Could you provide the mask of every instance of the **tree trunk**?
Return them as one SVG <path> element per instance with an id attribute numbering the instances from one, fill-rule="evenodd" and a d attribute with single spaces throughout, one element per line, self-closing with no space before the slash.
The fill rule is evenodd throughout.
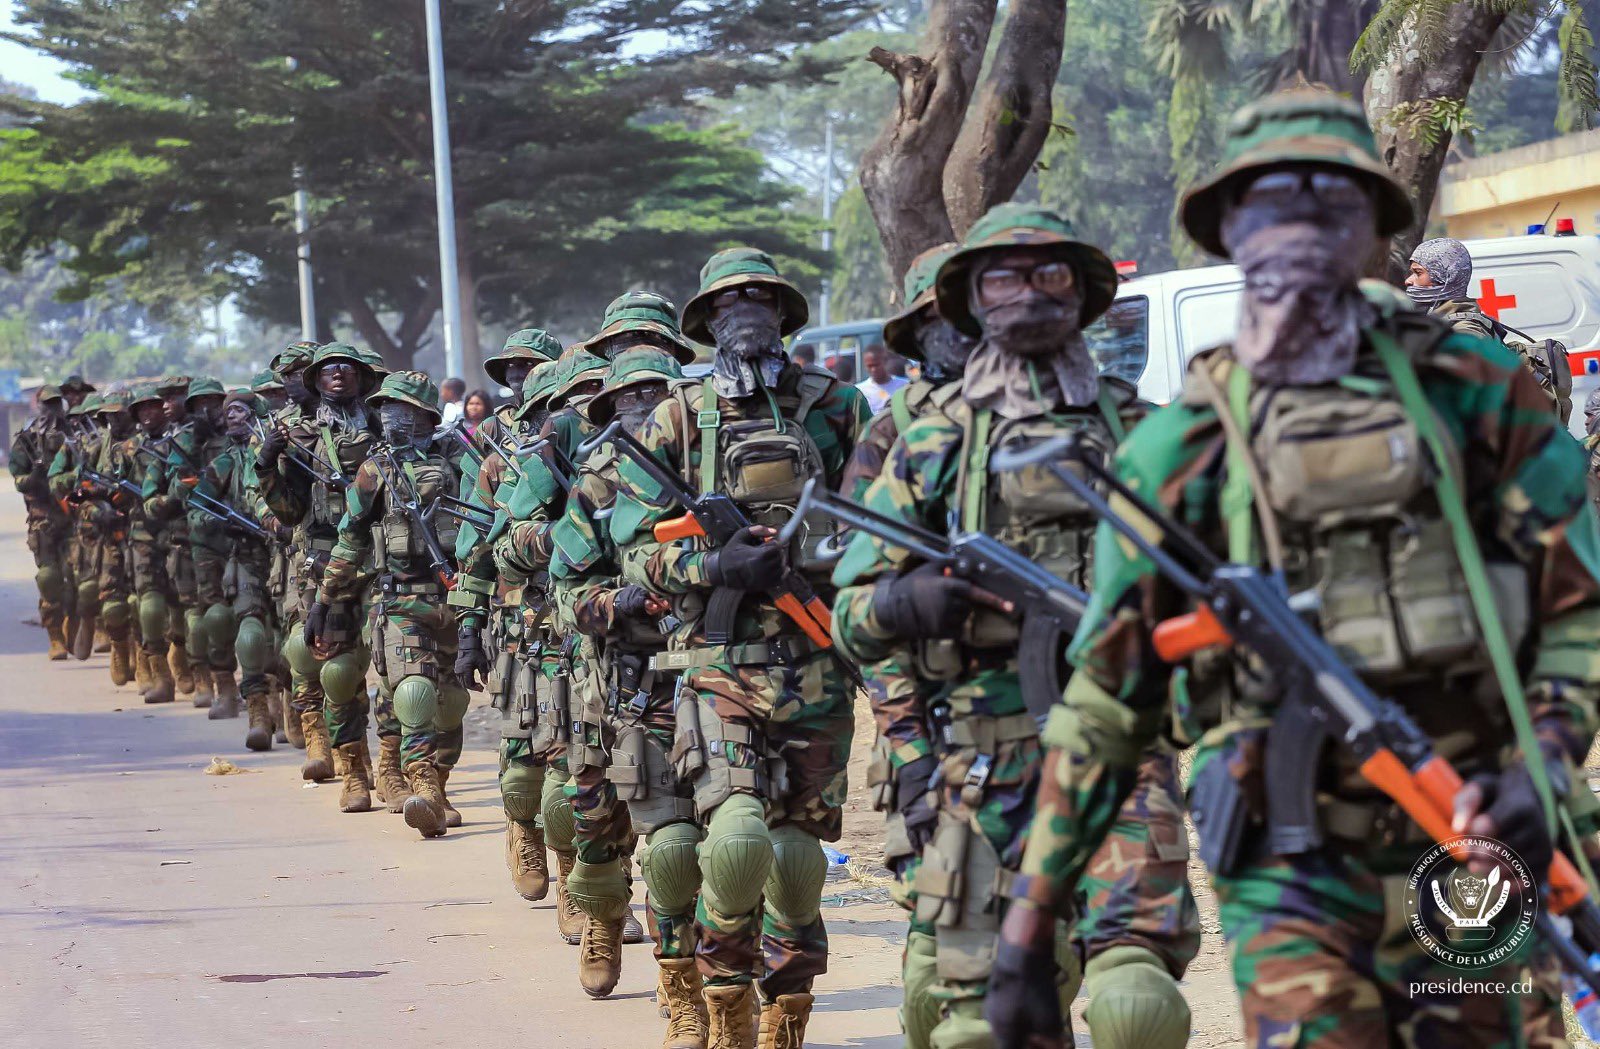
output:
<path id="1" fill-rule="evenodd" d="M 943 195 L 944 172 L 977 81 L 995 16 L 997 0 L 941 0 L 933 6 L 916 54 L 899 54 L 875 47 L 867 57 L 895 78 L 899 86 L 898 109 L 863 153 L 859 177 L 883 243 L 896 290 L 911 261 L 922 251 L 955 237 Z"/>
<path id="2" fill-rule="evenodd" d="M 471 256 L 472 240 L 468 225 L 458 219 L 457 233 L 458 280 L 460 288 L 460 326 L 459 337 L 462 354 L 462 377 L 470 390 L 481 386 L 486 380 L 482 362 L 483 358 L 477 314 L 478 288 Z"/>
<path id="3" fill-rule="evenodd" d="M 1068 0 L 1034 0 L 1011 5 L 989 74 L 962 127 L 944 170 L 943 191 L 950 221 L 956 236 L 963 236 L 977 218 L 994 205 L 1010 199 L 1035 162 L 1052 124 L 1052 89 L 1061 63 Z"/>
<path id="4" fill-rule="evenodd" d="M 1368 79 L 1365 108 L 1377 136 L 1380 154 L 1417 208 L 1414 225 L 1393 237 L 1386 276 L 1397 284 L 1402 281 L 1411 252 L 1422 239 L 1453 135 L 1448 125 L 1441 127 L 1431 145 L 1417 131 L 1417 122 L 1437 100 L 1449 103 L 1465 101 L 1484 53 L 1506 16 L 1474 2 L 1451 5 L 1441 37 L 1443 49 L 1435 61 L 1424 63 L 1407 54 L 1414 52 L 1414 28 L 1405 29 L 1400 45 Z"/>
<path id="5" fill-rule="evenodd" d="M 1317 0 L 1298 17 L 1288 69 L 1291 79 L 1297 74 L 1314 83 L 1325 84 L 1339 92 L 1360 98 L 1366 76 L 1360 69 L 1352 70 L 1350 59 L 1360 35 L 1380 6 L 1379 0 Z"/>

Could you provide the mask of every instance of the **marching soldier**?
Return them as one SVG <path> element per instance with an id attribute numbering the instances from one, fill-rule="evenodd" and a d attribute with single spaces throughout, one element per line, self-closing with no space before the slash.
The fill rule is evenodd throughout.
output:
<path id="1" fill-rule="evenodd" d="M 50 494 L 48 479 L 49 466 L 65 443 L 67 403 L 60 387 L 46 384 L 39 390 L 36 400 L 39 412 L 14 436 L 7 463 L 19 493 L 23 496 L 27 517 L 27 542 L 36 564 L 35 581 L 39 596 L 39 619 L 48 636 L 50 661 L 65 660 L 68 655 L 65 628 L 76 586 L 71 580 L 68 544 L 72 524 L 63 507 Z"/>

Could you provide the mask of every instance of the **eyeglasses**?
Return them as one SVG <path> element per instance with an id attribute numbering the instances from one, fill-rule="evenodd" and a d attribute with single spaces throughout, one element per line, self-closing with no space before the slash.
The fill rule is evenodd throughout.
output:
<path id="1" fill-rule="evenodd" d="M 325 374 L 338 374 L 348 378 L 355 375 L 356 369 L 354 365 L 347 362 L 334 362 L 322 366 L 318 371 L 319 378 Z"/>
<path id="2" fill-rule="evenodd" d="M 625 413 L 642 408 L 651 407 L 659 401 L 664 389 L 655 389 L 652 384 L 618 393 L 613 400 L 614 408 L 619 412 Z"/>
<path id="3" fill-rule="evenodd" d="M 747 284 L 725 290 L 714 296 L 711 301 L 713 307 L 721 308 L 731 306 L 741 295 L 754 301 L 764 303 L 776 302 L 777 294 L 771 287 L 761 284 Z"/>
<path id="4" fill-rule="evenodd" d="M 1256 206 L 1283 206 L 1299 195 L 1309 192 L 1322 207 L 1334 210 L 1360 207 L 1371 199 L 1365 185 L 1355 177 L 1334 171 L 1301 169 L 1269 172 L 1254 179 L 1240 189 L 1237 204 Z"/>
<path id="5" fill-rule="evenodd" d="M 978 278 L 978 290 L 980 301 L 990 306 L 1008 303 L 1021 297 L 1029 286 L 1052 298 L 1060 298 L 1073 289 L 1077 280 L 1070 263 L 1055 261 L 1042 263 L 1030 268 L 996 268 L 983 271 Z"/>

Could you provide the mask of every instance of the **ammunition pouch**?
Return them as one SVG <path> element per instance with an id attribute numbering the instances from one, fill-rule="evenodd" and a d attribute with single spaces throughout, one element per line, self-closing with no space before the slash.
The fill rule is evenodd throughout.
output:
<path id="1" fill-rule="evenodd" d="M 769 797 L 771 784 L 764 740 L 748 726 L 724 721 L 711 704 L 699 699 L 691 689 L 684 688 L 675 705 L 675 736 L 671 760 L 674 771 L 683 780 L 694 784 L 693 796 L 697 815 L 704 817 L 736 793 L 748 794 L 764 800 Z M 753 760 L 753 766 L 735 766 L 729 758 L 729 743 Z"/>
<path id="2" fill-rule="evenodd" d="M 998 854 L 983 834 L 974 832 L 968 820 L 943 811 L 932 842 L 925 848 L 914 881 L 916 895 L 915 920 L 938 928 L 936 965 L 940 978 L 947 981 L 981 981 L 987 979 L 993 965 L 1000 922 L 1000 902 L 1010 885 L 1011 873 L 1002 868 Z"/>
<path id="3" fill-rule="evenodd" d="M 880 735 L 875 739 L 866 774 L 866 784 L 871 806 L 874 811 L 885 812 L 896 811 L 895 796 L 896 792 L 892 766 L 892 745 L 888 739 Z"/>
<path id="4" fill-rule="evenodd" d="M 505 688 L 495 694 L 492 705 L 501 712 L 501 739 L 531 740 L 537 715 L 537 698 L 538 684 L 542 677 L 537 660 L 514 658 Z"/>
<path id="5" fill-rule="evenodd" d="M 634 833 L 648 835 L 658 827 L 671 822 L 692 819 L 698 814 L 692 799 L 677 796 L 678 782 L 669 753 L 655 737 L 641 725 L 625 725 L 617 729 L 605 777 L 615 787 L 619 800 L 627 802 Z"/>
<path id="6" fill-rule="evenodd" d="M 570 737 L 567 749 L 568 769 L 575 774 L 588 768 L 604 768 L 607 762 L 605 739 L 609 729 L 606 717 L 606 697 L 595 659 L 585 659 L 573 669 L 569 691 L 570 708 L 569 713 Z"/>
<path id="7" fill-rule="evenodd" d="M 541 686 L 535 693 L 534 729 L 531 738 L 533 749 L 537 752 L 542 752 L 554 746 L 568 744 L 572 738 L 571 710 L 572 694 L 572 670 L 570 656 L 563 656 L 560 669 L 553 679 L 546 681 L 540 671 L 537 657 L 528 663 Z"/>

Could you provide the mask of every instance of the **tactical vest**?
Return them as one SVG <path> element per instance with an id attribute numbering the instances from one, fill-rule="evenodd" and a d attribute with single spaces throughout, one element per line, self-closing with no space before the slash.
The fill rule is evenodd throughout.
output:
<path id="1" fill-rule="evenodd" d="M 346 481 L 352 481 L 363 463 L 370 455 L 377 442 L 376 436 L 367 430 L 340 430 L 336 432 L 327 424 L 308 420 L 314 449 L 324 462 L 335 464 Z M 312 486 L 310 518 L 316 531 L 328 534 L 335 533 L 347 507 L 344 489 L 315 480 Z"/>
<path id="2" fill-rule="evenodd" d="M 391 489 L 385 492 L 384 510 L 374 523 L 372 533 L 375 562 L 379 573 L 409 580 L 431 576 L 430 556 L 425 541 L 399 503 L 398 494 Z M 386 486 L 398 484 L 409 487 L 408 496 L 414 494 L 420 506 L 426 508 L 442 495 L 454 495 L 458 481 L 456 474 L 444 457 L 431 451 L 425 458 L 409 459 L 396 458 L 402 477 L 394 477 L 385 466 Z M 433 518 L 434 530 L 442 548 L 447 554 L 454 551 L 459 531 L 459 520 L 448 515 L 440 514 Z"/>

